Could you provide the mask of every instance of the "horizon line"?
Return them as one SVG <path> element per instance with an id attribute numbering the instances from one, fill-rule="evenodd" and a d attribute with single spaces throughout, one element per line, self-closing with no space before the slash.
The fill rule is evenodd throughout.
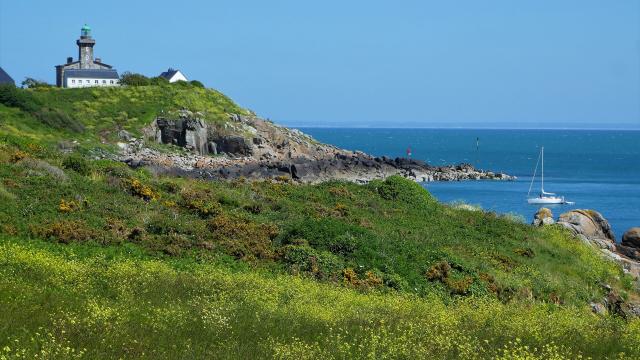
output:
<path id="1" fill-rule="evenodd" d="M 640 127 L 624 128 L 617 127 L 613 128 L 585 128 L 563 127 L 467 127 L 469 126 L 451 127 L 423 126 L 401 126 L 397 127 L 383 126 L 342 126 L 338 125 L 334 126 L 326 125 L 305 125 L 281 124 L 288 127 L 303 128 L 348 129 L 408 129 L 453 130 L 566 130 L 585 131 L 589 130 L 594 131 L 640 131 Z"/>

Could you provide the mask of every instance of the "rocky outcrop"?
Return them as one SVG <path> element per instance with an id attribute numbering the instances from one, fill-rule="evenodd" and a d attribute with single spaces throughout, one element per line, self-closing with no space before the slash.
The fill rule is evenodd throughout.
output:
<path id="1" fill-rule="evenodd" d="M 217 153 L 224 153 L 239 156 L 251 156 L 253 153 L 253 144 L 247 139 L 241 136 L 236 136 L 232 135 L 228 136 L 222 136 L 214 134 L 210 138 L 210 142 L 213 143 Z"/>
<path id="2" fill-rule="evenodd" d="M 626 231 L 623 235 L 621 244 L 629 247 L 638 248 L 640 249 L 640 227 L 635 227 Z"/>
<path id="3" fill-rule="evenodd" d="M 534 221 L 533 219 L 532 225 L 537 226 L 541 226 L 554 224 L 555 222 L 553 218 L 553 215 L 551 210 L 547 208 L 540 208 L 536 213 L 534 216 Z"/>
<path id="4" fill-rule="evenodd" d="M 609 312 L 627 319 L 640 317 L 640 305 L 638 304 L 629 302 L 624 300 L 616 291 L 610 290 L 606 297 L 604 299 L 604 305 Z"/>
<path id="5" fill-rule="evenodd" d="M 505 174 L 478 170 L 468 164 L 434 167 L 420 160 L 401 158 L 376 157 L 357 151 L 349 151 L 320 143 L 298 130 L 279 126 L 259 118 L 231 114 L 228 122 L 208 123 L 200 119 L 202 114 L 182 110 L 175 115 L 164 114 L 156 118 L 144 131 L 146 140 L 175 145 L 191 151 L 187 153 L 181 152 L 170 153 L 158 151 L 145 146 L 145 139 L 129 138 L 128 143 L 119 143 L 121 151 L 118 159 L 134 166 L 148 166 L 161 173 L 209 179 L 233 179 L 242 177 L 250 179 L 263 179 L 283 176 L 297 181 L 311 183 L 335 179 L 347 180 L 361 183 L 394 175 L 400 175 L 420 182 L 474 180 L 510 180 L 515 178 Z M 207 154 L 223 155 L 213 157 Z"/>
<path id="6" fill-rule="evenodd" d="M 188 113 L 182 112 L 178 118 L 157 117 L 145 132 L 152 135 L 153 139 L 158 143 L 171 144 L 191 150 L 198 154 L 204 155 L 209 153 L 209 147 L 207 133 L 207 126 L 204 121 L 195 117 Z"/>
<path id="7" fill-rule="evenodd" d="M 612 231 L 611 227 L 607 220 L 597 211 L 591 210 L 575 209 L 560 215 L 557 223 L 572 231 L 573 234 L 583 239 L 591 242 L 601 248 L 615 250 L 615 236 Z"/>
<path id="8" fill-rule="evenodd" d="M 632 259 L 640 261 L 640 227 L 635 227 L 626 231 L 623 236 L 621 244 L 618 245 L 618 251 L 628 257 Z"/>
<path id="9" fill-rule="evenodd" d="M 568 229 L 580 240 L 589 245 L 599 249 L 605 258 L 615 262 L 622 267 L 623 271 L 633 277 L 640 288 L 640 248 L 632 247 L 627 245 L 636 244 L 635 240 L 636 232 L 631 230 L 627 232 L 624 244 L 616 244 L 615 237 L 607 220 L 598 212 L 593 210 L 575 209 L 561 214 L 557 221 L 557 226 L 561 226 Z M 538 225 L 550 217 L 552 220 L 552 215 L 549 209 L 542 208 L 535 214 L 533 224 Z M 625 310 L 627 314 L 634 314 L 640 310 L 640 305 L 635 304 Z M 607 306 L 611 312 L 619 311 L 609 305 L 617 302 L 612 300 Z"/>

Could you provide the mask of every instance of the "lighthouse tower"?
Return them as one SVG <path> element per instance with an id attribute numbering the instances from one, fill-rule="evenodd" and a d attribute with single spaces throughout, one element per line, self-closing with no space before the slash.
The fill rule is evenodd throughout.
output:
<path id="1" fill-rule="evenodd" d="M 91 37 L 91 28 L 85 24 L 81 29 L 81 36 L 76 42 L 78 46 L 79 50 L 79 54 L 78 58 L 80 62 L 79 67 L 81 69 L 85 69 L 98 68 L 94 66 L 93 48 L 95 44 L 95 40 Z"/>

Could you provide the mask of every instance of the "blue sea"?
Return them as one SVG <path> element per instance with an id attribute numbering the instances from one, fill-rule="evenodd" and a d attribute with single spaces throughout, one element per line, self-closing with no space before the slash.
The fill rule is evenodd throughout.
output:
<path id="1" fill-rule="evenodd" d="M 299 128 L 304 132 L 323 142 L 352 150 L 359 150 L 378 156 L 406 156 L 407 147 L 411 148 L 413 158 L 424 160 L 433 165 L 470 163 L 479 168 L 518 176 L 518 180 L 511 182 L 477 181 L 424 183 L 425 187 L 442 202 L 462 201 L 501 213 L 512 213 L 521 215 L 530 222 L 537 207 L 526 203 L 527 193 L 541 145 L 545 150 L 545 191 L 554 192 L 576 203 L 572 205 L 555 205 L 552 209 L 554 216 L 573 208 L 595 209 L 610 221 L 618 241 L 626 229 L 640 225 L 640 130 L 551 130 L 437 129 L 395 129 Z M 539 176 L 533 186 L 532 194 L 540 189 Z"/>

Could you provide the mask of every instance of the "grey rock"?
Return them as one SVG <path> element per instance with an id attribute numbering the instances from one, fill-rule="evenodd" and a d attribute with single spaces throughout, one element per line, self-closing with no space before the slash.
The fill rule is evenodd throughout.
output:
<path id="1" fill-rule="evenodd" d="M 601 303 L 597 303 L 591 302 L 590 305 L 592 312 L 599 315 L 605 315 L 607 312 L 606 306 Z"/>
<path id="2" fill-rule="evenodd" d="M 626 256 L 631 259 L 638 261 L 640 261 L 640 248 L 633 247 L 624 245 L 625 244 L 621 244 L 616 246 L 618 252 L 623 255 Z"/>
<path id="3" fill-rule="evenodd" d="M 161 143 L 174 145 L 190 149 L 200 155 L 208 154 L 207 127 L 205 123 L 201 120 L 196 118 L 191 118 L 185 113 L 181 111 L 179 119 L 173 119 L 161 117 L 156 118 L 152 126 L 155 130 L 155 140 Z"/>
<path id="4" fill-rule="evenodd" d="M 208 143 L 208 147 L 209 153 L 214 155 L 218 154 L 217 145 L 215 142 L 211 141 Z"/>
<path id="5" fill-rule="evenodd" d="M 551 210 L 545 207 L 541 208 L 534 214 L 534 218 L 532 223 L 535 227 L 536 226 L 550 225 L 555 223 Z"/>
<path id="6" fill-rule="evenodd" d="M 232 135 L 228 136 L 223 136 L 219 137 L 214 140 L 217 146 L 217 151 L 232 154 L 245 156 L 249 156 L 253 154 L 253 149 L 252 145 L 248 140 L 241 136 Z"/>
<path id="7" fill-rule="evenodd" d="M 557 222 L 557 223 L 569 229 L 576 235 L 581 234 L 590 239 L 603 239 L 610 242 L 615 243 L 615 236 L 608 221 L 598 212 L 593 210 L 577 209 L 561 214 Z"/>
<path id="8" fill-rule="evenodd" d="M 123 130 L 118 131 L 118 138 L 125 141 L 129 141 L 133 138 L 132 134 L 127 131 L 123 129 Z"/>
<path id="9" fill-rule="evenodd" d="M 625 232 L 623 235 L 621 244 L 626 246 L 635 248 L 640 249 L 640 227 L 633 227 Z"/>

